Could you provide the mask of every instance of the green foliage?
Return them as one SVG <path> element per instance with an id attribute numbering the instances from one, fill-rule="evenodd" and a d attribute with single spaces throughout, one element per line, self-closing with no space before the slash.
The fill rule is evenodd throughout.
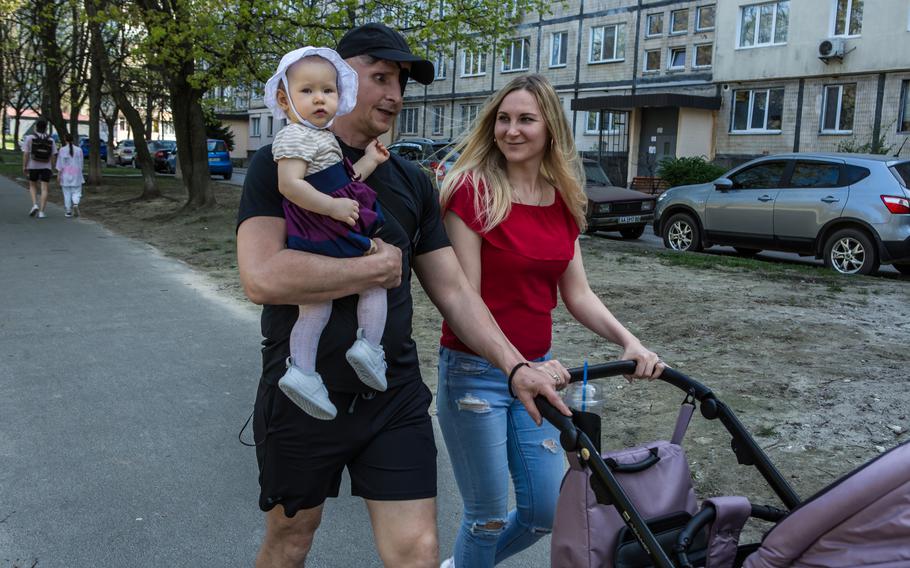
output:
<path id="1" fill-rule="evenodd" d="M 204 108 L 204 114 L 207 138 L 220 140 L 224 141 L 229 151 L 233 151 L 235 144 L 234 133 L 230 128 L 217 119 L 214 112 L 211 108 Z"/>
<path id="2" fill-rule="evenodd" d="M 886 133 L 888 129 L 884 128 L 878 138 L 874 138 L 871 134 L 868 141 L 861 143 L 856 138 L 852 138 L 840 141 L 837 145 L 837 152 L 867 154 L 872 154 L 887 155 L 892 153 L 895 147 L 894 145 L 886 145 Z"/>
<path id="3" fill-rule="evenodd" d="M 720 166 L 710 163 L 703 157 L 684 157 L 680 158 L 666 158 L 660 161 L 658 169 L 658 175 L 673 187 L 681 185 L 704 183 L 712 181 L 723 175 L 727 171 Z"/>

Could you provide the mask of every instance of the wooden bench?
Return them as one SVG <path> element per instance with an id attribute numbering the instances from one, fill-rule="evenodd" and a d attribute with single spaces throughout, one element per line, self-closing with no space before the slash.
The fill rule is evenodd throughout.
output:
<path id="1" fill-rule="evenodd" d="M 639 176 L 633 178 L 630 187 L 630 189 L 653 195 L 657 195 L 670 188 L 670 184 L 665 180 L 658 177 L 651 177 Z"/>

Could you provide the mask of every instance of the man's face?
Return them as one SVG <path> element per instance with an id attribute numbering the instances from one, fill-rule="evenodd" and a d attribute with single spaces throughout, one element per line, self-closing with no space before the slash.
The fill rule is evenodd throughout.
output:
<path id="1" fill-rule="evenodd" d="M 399 63 L 383 60 L 378 60 L 370 64 L 364 56 L 356 56 L 346 60 L 357 72 L 359 80 L 356 106 L 351 113 L 340 118 L 353 125 L 361 135 L 371 138 L 375 138 L 389 131 L 402 107 L 402 93 L 399 79 L 402 68 L 409 68 L 410 63 Z"/>

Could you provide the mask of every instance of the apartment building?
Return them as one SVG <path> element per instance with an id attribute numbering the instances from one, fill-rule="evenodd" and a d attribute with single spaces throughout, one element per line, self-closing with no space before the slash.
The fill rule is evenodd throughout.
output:
<path id="1" fill-rule="evenodd" d="M 794 151 L 838 151 L 847 145 L 855 147 L 881 140 L 885 148 L 892 147 L 894 153 L 904 144 L 903 155 L 910 155 L 910 116 L 910 3 L 906 0 L 783 0 L 759 2 L 752 0 L 728 0 L 718 3 L 714 78 L 721 90 L 722 103 L 716 131 L 716 156 L 719 161 L 735 163 L 760 154 Z"/>

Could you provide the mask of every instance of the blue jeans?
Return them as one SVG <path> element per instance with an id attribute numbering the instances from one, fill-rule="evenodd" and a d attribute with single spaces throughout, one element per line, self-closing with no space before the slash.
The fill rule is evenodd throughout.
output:
<path id="1" fill-rule="evenodd" d="M 529 546 L 551 531 L 560 484 L 565 470 L 565 463 L 556 428 L 546 422 L 538 428 L 520 402 L 509 395 L 506 376 L 486 359 L 441 347 L 440 351 L 437 399 L 438 417 L 459 489 L 464 502 L 463 516 L 453 555 L 456 568 L 480 568 L 491 567 Z M 509 473 L 515 488 L 517 509 L 508 510 Z"/>

